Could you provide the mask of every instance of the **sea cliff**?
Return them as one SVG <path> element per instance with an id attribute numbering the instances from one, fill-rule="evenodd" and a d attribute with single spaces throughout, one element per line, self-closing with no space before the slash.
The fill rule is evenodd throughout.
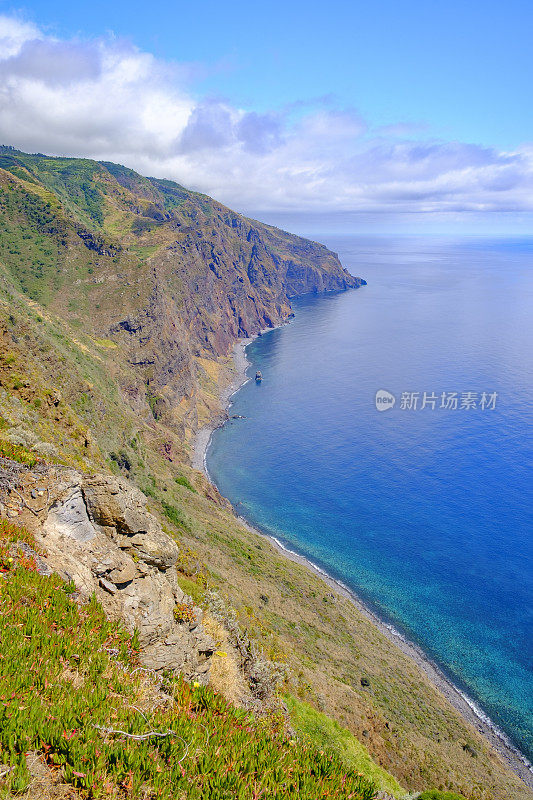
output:
<path id="1" fill-rule="evenodd" d="M 341 781 L 340 762 L 356 783 L 358 770 L 372 777 L 383 797 L 435 787 L 451 788 L 474 800 L 524 800 L 532 795 L 489 744 L 453 708 L 410 659 L 398 650 L 354 605 L 300 565 L 290 562 L 243 524 L 205 476 L 190 466 L 195 432 L 223 413 L 222 395 L 237 377 L 231 354 L 236 342 L 289 319 L 292 295 L 358 287 L 363 279 L 351 277 L 329 249 L 239 215 L 211 199 L 166 180 L 144 177 L 116 164 L 24 154 L 7 147 L 0 149 L 0 480 L 2 515 L 34 536 L 29 551 L 16 545 L 18 533 L 6 526 L 2 587 L 17 588 L 22 569 L 28 571 L 25 596 L 45 589 L 46 564 L 66 580 L 67 593 L 82 597 L 81 616 L 97 614 L 86 595 L 94 591 L 102 609 L 130 632 L 140 630 L 137 612 L 158 597 L 159 629 L 133 636 L 138 665 L 157 673 L 169 652 L 175 669 L 200 684 L 207 682 L 234 705 L 256 715 L 280 713 L 303 754 L 309 740 L 318 748 L 308 764 L 335 750 L 331 781 Z M 66 780 L 85 792 L 84 770 L 67 760 L 76 748 L 64 748 L 61 730 L 51 745 Z M 211 710 L 208 725 L 230 712 L 209 694 L 195 699 L 182 687 L 176 697 L 189 711 L 203 701 Z M 134 778 L 125 769 L 116 792 L 133 797 Z M 67 736 L 87 736 L 86 726 L 72 725 Z M 67 675 L 75 674 L 75 652 L 68 651 Z M 172 703 L 158 685 L 154 704 Z M 87 537 L 75 538 L 79 510 Z M 377 796 L 361 784 L 355 797 Z M 11 757 L 21 760 L 38 739 Z M 177 756 L 172 779 L 182 780 Z M 130 704 L 151 714 L 130 695 Z M 315 788 L 300 796 L 318 797 Z"/>

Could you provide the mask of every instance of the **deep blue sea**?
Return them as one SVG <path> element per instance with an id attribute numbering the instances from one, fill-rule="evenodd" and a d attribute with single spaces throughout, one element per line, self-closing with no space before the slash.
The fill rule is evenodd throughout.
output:
<path id="1" fill-rule="evenodd" d="M 368 285 L 356 291 L 300 298 L 294 302 L 295 319 L 288 325 L 260 336 L 247 348 L 251 376 L 260 368 L 263 382 L 250 381 L 234 395 L 231 413 L 243 415 L 215 432 L 206 459 L 213 481 L 244 517 L 343 581 L 385 619 L 434 659 L 463 692 L 473 699 L 530 759 L 533 755 L 532 630 L 532 525 L 533 239 L 497 240 L 478 239 L 323 237 L 315 236 L 337 252 L 348 270 L 367 279 Z M 383 388 L 397 397 L 393 409 L 376 411 L 375 393 Z M 439 408 L 456 391 L 459 407 Z M 489 406 L 481 408 L 483 391 Z"/>

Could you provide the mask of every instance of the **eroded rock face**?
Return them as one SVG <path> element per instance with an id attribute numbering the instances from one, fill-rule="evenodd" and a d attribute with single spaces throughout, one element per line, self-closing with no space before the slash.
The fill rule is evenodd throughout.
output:
<path id="1" fill-rule="evenodd" d="M 188 599 L 178 585 L 175 567 L 179 552 L 177 544 L 165 534 L 156 518 L 146 510 L 144 495 L 125 480 L 103 475 L 86 477 L 71 472 L 60 487 L 37 535 L 46 551 L 46 560 L 50 567 L 66 578 L 73 580 L 79 591 L 88 596 L 95 594 L 108 616 L 123 621 L 131 634 L 137 629 L 141 650 L 141 659 L 145 666 L 156 671 L 169 670 L 180 674 L 206 683 L 215 642 L 202 630 L 202 609 L 194 608 L 194 621 L 179 624 L 173 615 L 177 603 L 187 603 Z"/>
<path id="2" fill-rule="evenodd" d="M 360 286 L 364 281 L 349 274 L 342 266 L 337 256 L 322 245 L 242 217 L 213 201 L 211 213 L 205 213 L 205 209 L 173 211 L 173 220 L 160 228 L 168 238 L 166 247 L 160 249 L 150 260 L 151 272 L 146 285 L 152 287 L 146 302 L 124 318 L 109 320 L 108 333 L 126 355 L 128 362 L 139 374 L 141 387 L 148 381 L 155 400 L 151 412 L 183 437 L 187 430 L 198 428 L 197 405 L 201 391 L 202 371 L 195 360 L 197 356 L 211 358 L 228 357 L 236 341 L 287 321 L 291 313 L 290 298 L 312 292 L 338 291 Z M 185 425 L 176 411 L 186 414 Z"/>
<path id="3" fill-rule="evenodd" d="M 174 541 L 163 532 L 157 519 L 146 510 L 144 495 L 135 487 L 123 480 L 104 476 L 95 476 L 84 479 L 82 486 L 83 497 L 91 520 L 115 540 L 121 549 L 133 557 L 137 556 L 139 561 L 163 571 L 170 570 L 177 562 L 179 550 Z"/>

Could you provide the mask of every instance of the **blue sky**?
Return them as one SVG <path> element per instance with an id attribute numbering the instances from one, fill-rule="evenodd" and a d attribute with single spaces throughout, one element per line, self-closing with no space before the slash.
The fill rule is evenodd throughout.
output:
<path id="1" fill-rule="evenodd" d="M 533 209 L 533 125 L 531 36 L 533 7 L 527 2 L 390 2 L 271 2 L 267 4 L 234 3 L 126 2 L 79 4 L 51 0 L 14 7 L 0 0 L 0 76 L 5 80 L 0 99 L 7 120 L 0 128 L 1 138 L 22 148 L 119 160 L 145 172 L 168 176 L 209 193 L 245 212 L 282 219 L 283 214 L 336 215 L 339 221 L 355 214 L 377 226 L 396 230 L 399 225 L 454 229 L 528 231 Z M 96 109 L 102 109 L 100 130 L 95 119 Z"/>
<path id="2" fill-rule="evenodd" d="M 516 146 L 533 136 L 532 82 L 533 78 L 533 3 L 517 0 L 504 2 L 407 0 L 381 0 L 377 2 L 306 2 L 291 0 L 255 4 L 248 2 L 160 2 L 156 4 L 118 0 L 86 4 L 50 0 L 23 5 L 28 17 L 66 38 L 76 34 L 98 36 L 107 31 L 129 38 L 143 49 L 167 60 L 197 63 L 200 72 L 208 70 L 197 89 L 227 96 L 235 104 L 262 111 L 298 101 L 334 94 L 341 106 L 355 107 L 376 126 L 404 122 L 427 125 L 439 136 L 507 148 Z"/>

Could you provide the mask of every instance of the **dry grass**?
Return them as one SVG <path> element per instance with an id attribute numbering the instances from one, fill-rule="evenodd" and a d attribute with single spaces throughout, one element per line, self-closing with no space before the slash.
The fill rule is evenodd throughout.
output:
<path id="1" fill-rule="evenodd" d="M 228 701 L 237 706 L 242 706 L 244 700 L 250 693 L 245 680 L 239 668 L 239 656 L 229 642 L 228 635 L 222 624 L 215 619 L 209 612 L 205 612 L 203 622 L 206 632 L 213 637 L 217 646 L 217 650 L 214 655 L 210 672 L 210 684 L 214 691 L 222 694 Z"/>

